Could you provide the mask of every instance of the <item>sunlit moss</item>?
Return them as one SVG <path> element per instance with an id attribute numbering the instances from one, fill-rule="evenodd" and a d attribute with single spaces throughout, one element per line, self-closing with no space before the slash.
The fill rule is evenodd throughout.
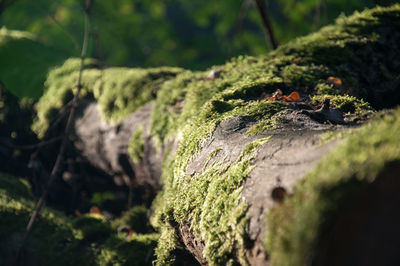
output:
<path id="1" fill-rule="evenodd" d="M 340 108 L 344 113 L 352 113 L 361 114 L 372 113 L 373 109 L 368 102 L 363 101 L 363 99 L 359 99 L 353 96 L 345 95 L 316 95 L 311 98 L 313 104 L 322 104 L 325 98 L 329 98 L 332 106 Z"/>
<path id="2" fill-rule="evenodd" d="M 178 241 L 170 241 L 175 238 L 173 230 L 169 227 L 171 223 L 188 224 L 195 237 L 205 242 L 204 256 L 210 265 L 220 265 L 228 262 L 234 253 L 242 265 L 247 265 L 247 260 L 244 254 L 244 244 L 247 225 L 246 211 L 248 205 L 240 198 L 243 182 L 253 168 L 251 161 L 255 156 L 256 149 L 267 142 L 269 137 L 253 141 L 245 148 L 234 163 L 228 162 L 220 162 L 211 166 L 204 171 L 191 176 L 187 178 L 183 175 L 175 176 L 173 183 L 167 183 L 168 187 L 164 192 L 163 199 L 169 202 L 158 209 L 159 220 L 157 225 L 162 232 L 156 252 L 158 256 L 157 264 L 162 265 L 170 263 L 173 258 L 172 251 L 179 247 Z"/>
<path id="3" fill-rule="evenodd" d="M 271 113 L 267 115 L 262 119 L 254 125 L 251 127 L 249 129 L 246 133 L 246 136 L 254 136 L 260 134 L 265 131 L 275 129 L 287 121 L 284 117 L 284 113 L 282 112 L 275 113 L 275 115 L 272 111 Z M 277 107 L 282 109 L 285 107 L 283 106 L 277 106 Z"/>
<path id="4" fill-rule="evenodd" d="M 128 152 L 133 161 L 133 162 L 137 163 L 141 161 L 143 156 L 144 149 L 143 134 L 143 127 L 139 126 L 136 130 L 132 135 L 129 143 Z"/>
<path id="5" fill-rule="evenodd" d="M 148 102 L 154 99 L 159 88 L 163 82 L 173 77 L 183 70 L 176 68 L 170 68 L 166 67 L 162 68 L 137 69 L 123 68 L 112 68 L 100 69 L 95 60 L 88 59 L 84 62 L 86 67 L 83 74 L 82 85 L 81 98 L 93 98 L 97 100 L 104 119 L 109 122 L 118 122 Z M 41 137 L 44 135 L 50 124 L 57 115 L 60 109 L 73 98 L 73 94 L 76 90 L 77 81 L 79 73 L 80 60 L 72 58 L 68 60 L 61 66 L 50 71 L 45 84 L 47 88 L 44 95 L 37 104 L 37 120 L 33 126 L 33 130 Z"/>
<path id="6" fill-rule="evenodd" d="M 324 224 L 338 211 L 343 201 L 350 196 L 353 197 L 365 187 L 372 183 L 393 162 L 398 164 L 400 160 L 400 112 L 398 108 L 395 113 L 373 122 L 353 132 L 345 139 L 344 143 L 323 159 L 296 187 L 295 192 L 283 205 L 275 207 L 268 215 L 268 236 L 265 243 L 272 265 L 294 266 L 308 263 Z"/>
<path id="7" fill-rule="evenodd" d="M 211 160 L 216 156 L 217 156 L 222 149 L 223 148 L 216 148 L 215 150 L 211 152 L 207 158 L 204 163 L 203 170 L 206 169 L 206 168 Z"/>

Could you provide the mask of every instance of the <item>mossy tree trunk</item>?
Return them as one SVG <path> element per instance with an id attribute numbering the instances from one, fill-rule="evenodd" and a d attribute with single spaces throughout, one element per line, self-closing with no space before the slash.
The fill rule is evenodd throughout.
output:
<path id="1" fill-rule="evenodd" d="M 376 110 L 394 107 L 400 103 L 400 4 L 386 8 L 377 8 L 338 19 L 335 25 L 329 26 L 314 34 L 294 40 L 265 56 L 237 58 L 208 72 L 194 72 L 168 68 L 147 70 L 107 69 L 105 73 L 88 65 L 80 113 L 75 122 L 73 143 L 78 151 L 94 166 L 112 177 L 116 184 L 125 184 L 139 192 L 147 189 L 149 200 L 163 186 L 153 205 L 153 224 L 161 234 L 156 252 L 158 264 L 199 263 L 203 265 L 247 264 L 260 265 L 304 265 L 310 263 L 322 264 L 334 256 L 338 265 L 359 258 L 358 253 L 371 247 L 356 244 L 366 239 L 373 239 L 380 232 L 363 229 L 356 235 L 348 236 L 343 224 L 350 220 L 353 228 L 361 228 L 363 220 L 371 220 L 373 224 L 382 225 L 393 216 L 393 203 L 399 201 L 389 186 L 399 187 L 394 178 L 400 157 L 398 133 L 400 116 L 398 110 L 383 118 L 373 114 Z M 75 77 L 71 61 L 50 74 L 48 80 L 49 89 L 38 105 L 38 119 L 34 127 L 41 136 L 47 131 L 55 112 L 67 102 L 72 87 L 62 86 Z M 276 97 L 278 88 L 284 96 L 297 91 L 302 100 L 289 102 L 265 100 Z M 374 206 L 373 195 L 377 195 L 380 207 L 390 202 L 391 209 L 384 213 L 382 220 L 372 221 L 380 213 Z M 346 257 L 343 249 L 335 248 L 348 240 L 352 253 Z M 114 77 L 116 73 L 125 79 L 120 82 Z M 338 253 L 338 257 L 330 250 L 333 246 Z M 386 248 L 388 257 L 394 254 Z"/>

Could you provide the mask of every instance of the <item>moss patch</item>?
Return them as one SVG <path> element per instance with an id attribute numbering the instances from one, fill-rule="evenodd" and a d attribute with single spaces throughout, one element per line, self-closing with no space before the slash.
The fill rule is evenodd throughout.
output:
<path id="1" fill-rule="evenodd" d="M 110 222 L 101 216 L 87 214 L 79 218 L 69 218 L 58 212 L 45 208 L 36 221 L 27 246 L 29 251 L 23 256 L 21 264 L 54 265 L 150 265 L 154 259 L 154 249 L 159 235 L 154 233 L 146 234 L 135 234 L 127 240 L 125 235 L 121 234 L 112 228 Z M 35 205 L 34 199 L 26 182 L 17 178 L 0 173 L 0 251 L 2 262 L 8 265 L 12 264 L 22 240 L 25 229 Z"/>
<path id="2" fill-rule="evenodd" d="M 330 98 L 331 105 L 334 107 L 340 108 L 344 113 L 348 113 L 352 114 L 363 115 L 374 112 L 369 103 L 365 102 L 363 99 L 359 99 L 353 96 L 345 95 L 316 95 L 311 98 L 313 104 L 322 104 L 325 98 Z"/>
<path id="3" fill-rule="evenodd" d="M 151 234 L 137 234 L 132 237 L 129 241 L 121 242 L 123 241 L 121 237 L 117 237 L 109 239 L 99 252 L 95 262 L 96 265 L 106 266 L 107 265 L 131 265 L 133 266 L 152 265 L 152 261 L 155 259 L 154 254 L 154 249 L 157 243 L 159 235 L 155 233 Z"/>
<path id="4" fill-rule="evenodd" d="M 142 234 L 146 233 L 150 233 L 153 231 L 150 225 L 149 220 L 147 216 L 148 209 L 144 206 L 142 205 L 138 205 L 140 206 L 135 206 L 125 212 L 121 218 L 116 220 L 112 223 L 113 228 L 117 229 L 120 226 L 129 226 L 134 232 Z"/>
<path id="5" fill-rule="evenodd" d="M 143 127 L 141 126 L 140 125 L 132 135 L 129 143 L 128 152 L 133 161 L 133 162 L 137 163 L 141 161 L 143 156 L 144 149 L 143 134 Z"/>
<path id="6" fill-rule="evenodd" d="M 173 262 L 172 250 L 179 248 L 178 242 L 173 240 L 174 231 L 170 227 L 172 223 L 189 224 L 190 229 L 198 240 L 205 242 L 204 256 L 210 265 L 221 265 L 227 263 L 233 263 L 237 258 L 242 265 L 246 265 L 247 261 L 244 254 L 244 245 L 247 222 L 246 213 L 247 205 L 241 198 L 242 184 L 252 169 L 251 161 L 255 156 L 256 149 L 268 141 L 269 137 L 252 141 L 240 155 L 235 163 L 227 162 L 222 162 L 213 165 L 203 172 L 194 175 L 188 178 L 184 176 L 175 177 L 173 183 L 168 183 L 163 195 L 163 201 L 169 202 L 158 209 L 159 218 L 156 225 L 161 231 L 161 235 L 157 249 L 157 264 L 162 265 Z"/>
<path id="7" fill-rule="evenodd" d="M 88 262 L 83 254 L 79 250 L 78 243 L 76 236 L 77 232 L 72 228 L 70 220 L 57 212 L 44 209 L 36 223 L 28 244 L 29 248 L 34 255 L 33 257 L 37 264 L 46 264 L 69 265 L 73 264 L 82 265 Z M 34 208 L 33 198 L 24 183 L 20 182 L 17 178 L 0 174 L 0 246 L 3 262 L 8 261 L 11 265 L 15 257 L 16 253 L 22 241 L 23 234 L 30 216 Z"/>
<path id="8" fill-rule="evenodd" d="M 97 100 L 105 120 L 109 122 L 118 122 L 148 102 L 154 99 L 159 88 L 163 82 L 175 76 L 183 70 L 176 68 L 170 68 L 166 67 L 162 68 L 137 69 L 123 68 L 109 68 L 102 70 L 97 67 L 96 61 L 87 58 L 85 64 L 86 68 L 83 74 L 81 98 L 93 98 Z M 32 127 L 39 136 L 43 136 L 52 121 L 63 106 L 73 98 L 73 94 L 76 90 L 76 84 L 79 73 L 80 59 L 73 58 L 67 60 L 63 65 L 50 71 L 46 81 L 46 92 L 37 104 L 37 120 Z"/>
<path id="9" fill-rule="evenodd" d="M 218 153 L 223 149 L 221 148 L 216 148 L 215 150 L 211 152 L 204 163 L 203 170 L 204 171 L 208 165 L 211 160 L 218 155 Z"/>
<path id="10" fill-rule="evenodd" d="M 286 119 L 284 116 L 284 112 L 279 112 L 274 114 L 272 113 L 266 116 L 254 125 L 251 127 L 249 129 L 246 133 L 246 136 L 254 136 L 260 134 L 265 131 L 269 130 L 276 129 L 282 124 L 288 121 Z"/>
<path id="11" fill-rule="evenodd" d="M 316 246 L 319 235 L 328 221 L 338 210 L 343 202 L 351 196 L 357 195 L 364 187 L 374 182 L 390 163 L 400 161 L 400 116 L 400 109 L 396 109 L 395 113 L 365 126 L 350 135 L 343 144 L 326 157 L 304 178 L 304 182 L 297 185 L 295 194 L 291 197 L 281 206 L 274 208 L 268 216 L 268 237 L 266 241 L 266 248 L 270 256 L 272 265 L 304 265 L 309 261 Z"/>

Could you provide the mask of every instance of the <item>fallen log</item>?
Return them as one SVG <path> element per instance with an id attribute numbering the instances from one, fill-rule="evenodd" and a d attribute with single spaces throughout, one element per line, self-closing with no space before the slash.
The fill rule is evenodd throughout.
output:
<path id="1" fill-rule="evenodd" d="M 340 17 L 336 23 L 308 36 L 293 41 L 264 56 L 236 58 L 222 66 L 211 68 L 212 75 L 208 72 L 174 71 L 161 81 L 149 95 L 150 89 L 136 93 L 136 89 L 157 79 L 139 83 L 152 75 L 146 69 L 139 78 L 127 77 L 126 82 L 136 79 L 140 81 L 133 91 L 103 89 L 101 70 L 88 70 L 87 89 L 84 93 L 80 116 L 75 123 L 75 146 L 93 165 L 109 173 L 117 183 L 138 176 L 140 181 L 158 187 L 160 183 L 164 187 L 153 203 L 154 212 L 152 223 L 161 234 L 156 251 L 158 265 L 198 263 L 202 265 L 246 264 L 261 265 L 302 265 L 310 263 L 323 263 L 336 255 L 330 250 L 346 241 L 347 231 L 342 231 L 344 221 L 352 221 L 352 228 L 359 228 L 362 221 L 378 217 L 371 212 L 355 212 L 363 199 L 372 204 L 371 191 L 376 191 L 381 206 L 396 198 L 383 196 L 387 193 L 392 195 L 391 184 L 397 188 L 393 178 L 400 155 L 397 135 L 392 133 L 398 131 L 398 111 L 384 118 L 374 117 L 375 110 L 394 107 L 400 103 L 399 77 L 400 5 L 384 8 L 379 7 L 346 17 Z M 70 87 L 59 90 L 66 79 L 74 78 L 68 62 L 48 79 L 49 89 L 38 105 L 38 121 L 35 127 L 39 135 L 47 131 L 55 112 L 68 102 Z M 362 249 L 353 244 L 351 257 L 345 257 L 345 249 L 338 249 L 337 263 L 355 260 Z M 106 79 L 111 89 L 113 82 L 120 84 L 111 73 Z M 378 235 L 378 231 L 363 230 L 364 237 Z M 375 223 L 381 225 L 394 214 L 390 211 L 384 214 L 388 217 Z M 354 201 L 349 209 L 342 203 L 346 200 Z M 353 235 L 352 240 L 361 241 L 365 238 Z M 331 241 L 332 232 L 337 232 L 337 240 Z M 289 98 L 295 91 L 300 99 Z M 352 135 L 346 140 L 341 139 L 341 135 Z M 368 119 L 376 122 L 366 125 Z"/>

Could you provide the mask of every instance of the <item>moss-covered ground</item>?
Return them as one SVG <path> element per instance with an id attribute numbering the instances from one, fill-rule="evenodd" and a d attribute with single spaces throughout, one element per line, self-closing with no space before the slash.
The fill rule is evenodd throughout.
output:
<path id="1" fill-rule="evenodd" d="M 21 258 L 20 265 L 139 265 L 150 265 L 154 257 L 154 251 L 159 235 L 151 232 L 150 227 L 143 228 L 143 219 L 148 222 L 147 216 L 143 216 L 141 207 L 129 212 L 127 216 L 122 217 L 118 223 L 113 225 L 102 216 L 94 214 L 87 214 L 78 218 L 67 217 L 59 212 L 46 208 L 41 213 L 36 223 L 27 245 L 27 250 Z M 30 216 L 34 208 L 35 200 L 30 191 L 28 182 L 5 174 L 0 174 L 0 252 L 3 265 L 9 265 L 13 264 Z M 134 234 L 128 238 L 127 234 L 117 232 L 116 225 L 130 225 L 136 230 Z"/>

